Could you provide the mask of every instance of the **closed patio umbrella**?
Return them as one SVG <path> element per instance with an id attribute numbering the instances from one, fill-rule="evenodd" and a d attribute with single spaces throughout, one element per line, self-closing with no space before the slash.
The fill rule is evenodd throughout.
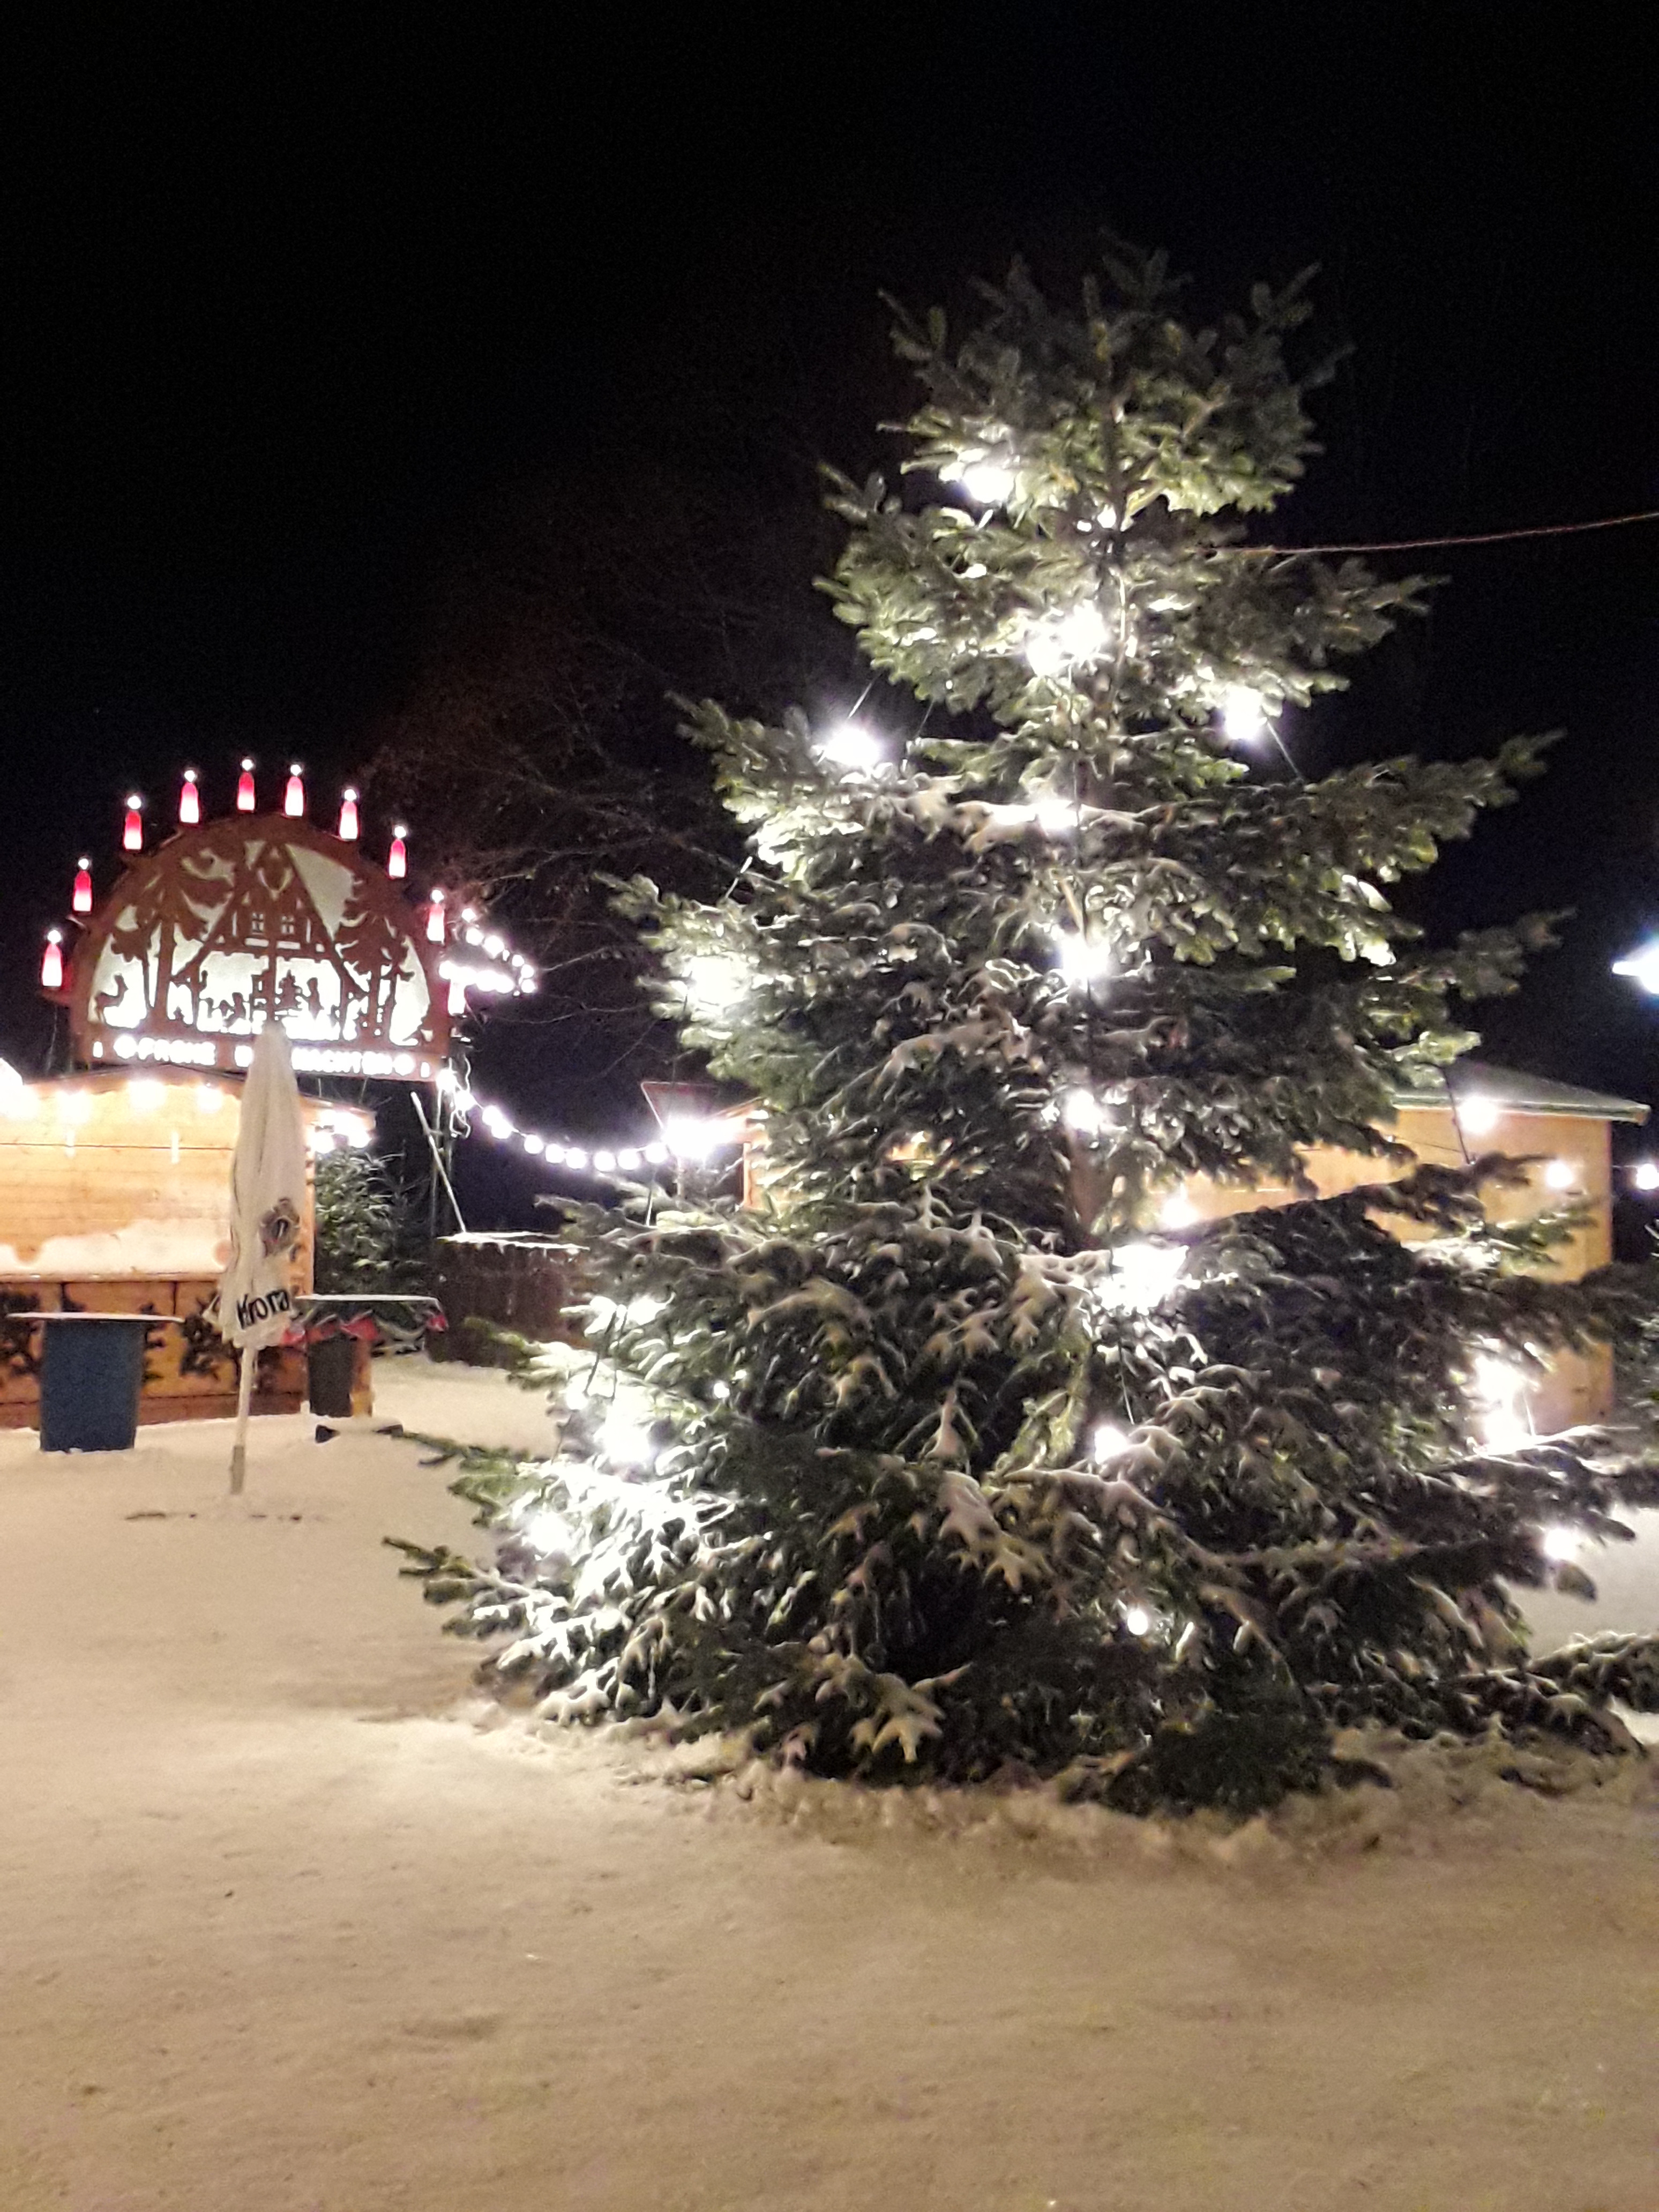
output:
<path id="1" fill-rule="evenodd" d="M 240 1350 L 237 1423 L 231 1465 L 231 1493 L 239 1495 L 244 1488 L 251 1391 L 257 1352 L 283 1337 L 295 1319 L 295 1277 L 303 1218 L 307 1154 L 305 1132 L 287 1036 L 277 1024 L 270 1022 L 256 1042 L 245 1086 L 232 1174 L 229 1262 L 220 1282 L 216 1321 L 221 1335 Z"/>

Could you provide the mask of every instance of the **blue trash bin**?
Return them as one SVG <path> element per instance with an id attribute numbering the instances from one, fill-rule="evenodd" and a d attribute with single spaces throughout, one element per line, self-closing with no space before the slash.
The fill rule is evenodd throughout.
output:
<path id="1" fill-rule="evenodd" d="M 147 1332 L 156 1324 L 155 1316 L 43 1315 L 44 1343 L 40 1377 L 40 1449 L 45 1451 L 120 1451 L 131 1449 L 135 1440 Z"/>

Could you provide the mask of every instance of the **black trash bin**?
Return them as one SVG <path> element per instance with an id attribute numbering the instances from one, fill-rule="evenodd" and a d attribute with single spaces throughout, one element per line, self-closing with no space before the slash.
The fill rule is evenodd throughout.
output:
<path id="1" fill-rule="evenodd" d="M 40 1377 L 40 1449 L 45 1451 L 123 1451 L 134 1446 L 143 1379 L 146 1334 L 157 1322 L 154 1316 L 43 1315 L 44 1344 Z"/>
<path id="2" fill-rule="evenodd" d="M 310 1345 L 307 1354 L 307 1395 L 312 1413 L 323 1418 L 348 1419 L 352 1413 L 352 1385 L 355 1369 L 356 1339 L 343 1332 L 318 1339 Z"/>

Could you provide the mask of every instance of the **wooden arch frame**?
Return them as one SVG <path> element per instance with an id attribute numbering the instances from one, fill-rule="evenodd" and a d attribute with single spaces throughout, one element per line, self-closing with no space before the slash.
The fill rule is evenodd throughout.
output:
<path id="1" fill-rule="evenodd" d="M 444 948 L 427 942 L 418 915 L 357 847 L 297 817 L 264 814 L 228 816 L 178 831 L 154 851 L 135 858 L 91 917 L 72 951 L 63 989 L 44 994 L 68 1008 L 76 1058 L 87 1067 L 156 1063 L 233 1070 L 247 1063 L 258 1012 L 272 1013 L 282 963 L 302 959 L 333 967 L 343 1001 L 352 1000 L 359 1017 L 350 1036 L 331 1042 L 295 1039 L 295 1066 L 303 1073 L 374 1075 L 416 1081 L 434 1079 L 447 1053 L 450 1027 L 447 986 L 438 971 Z M 270 1001 L 251 994 L 246 1025 L 209 1029 L 166 1012 L 167 1000 L 179 980 L 215 951 L 263 959 L 268 963 Z M 135 910 L 156 942 L 156 970 L 146 977 L 144 1016 L 135 1024 L 112 1024 L 100 1019 L 92 994 L 101 957 Z M 274 884 L 260 872 L 271 848 L 309 850 L 350 874 L 348 908 L 360 942 L 345 951 L 319 913 L 300 872 L 291 865 Z M 427 983 L 428 1003 L 414 1037 L 394 1041 L 389 1031 L 393 987 L 410 953 Z M 261 891 L 309 939 L 301 951 L 243 934 Z M 203 929 L 203 910 L 228 865 L 227 896 Z M 176 968 L 173 958 L 185 945 L 192 949 Z"/>

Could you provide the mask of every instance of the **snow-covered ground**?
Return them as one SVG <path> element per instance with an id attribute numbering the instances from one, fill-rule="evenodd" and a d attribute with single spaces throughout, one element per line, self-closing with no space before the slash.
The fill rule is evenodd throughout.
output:
<path id="1" fill-rule="evenodd" d="M 1156 1831 L 1095 1820 L 1021 1841 L 1004 1822 L 952 1840 L 913 1805 L 866 1820 L 833 1791 L 787 1826 L 719 1790 L 668 1789 L 625 1746 L 481 1727 L 466 1698 L 472 1648 L 443 1638 L 380 1537 L 469 1540 L 467 1519 L 410 1444 L 355 1434 L 319 1448 L 301 1419 L 259 1422 L 245 1505 L 223 1498 L 228 1430 L 217 1423 L 144 1431 L 131 1455 L 44 1459 L 27 1432 L 0 1437 L 0 2204 L 6 2212 L 1651 2212 L 1659 2200 L 1659 1808 L 1624 1790 L 1548 1803 L 1505 1792 L 1454 1817 L 1382 1827 L 1376 1849 L 1300 1854 L 1267 1839 L 1228 1856 L 1158 1847 Z M 382 1414 L 428 1431 L 530 1443 L 542 1416 L 498 1376 L 398 1365 L 380 1370 Z"/>

